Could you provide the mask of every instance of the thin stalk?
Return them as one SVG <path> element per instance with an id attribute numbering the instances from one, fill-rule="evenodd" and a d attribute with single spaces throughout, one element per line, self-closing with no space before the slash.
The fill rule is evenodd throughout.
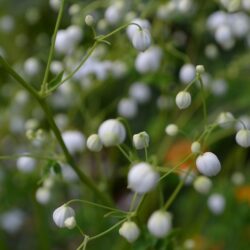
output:
<path id="1" fill-rule="evenodd" d="M 60 9 L 58 14 L 56 23 L 52 37 L 51 45 L 49 53 L 48 59 L 44 76 L 43 81 L 41 87 L 41 94 L 43 95 L 47 90 L 47 84 L 50 68 L 51 63 L 53 58 L 55 48 L 55 44 L 58 30 L 62 19 L 63 13 L 64 8 L 65 0 L 61 0 L 61 4 Z"/>
<path id="2" fill-rule="evenodd" d="M 189 173 L 190 173 L 191 167 L 190 167 L 187 172 L 183 179 L 181 180 L 180 181 L 172 194 L 167 201 L 164 206 L 164 208 L 166 211 L 173 202 L 183 186 L 187 177 L 188 177 Z"/>
<path id="3" fill-rule="evenodd" d="M 113 230 L 121 224 L 127 220 L 127 219 L 127 218 L 120 221 L 105 231 L 101 233 L 96 235 L 89 238 L 89 241 L 91 241 L 101 237 L 107 234 Z"/>
<path id="4" fill-rule="evenodd" d="M 121 152 L 126 158 L 131 164 L 133 162 L 130 158 L 126 151 L 119 145 L 117 145 L 118 148 Z"/>
<path id="5" fill-rule="evenodd" d="M 203 110 L 204 122 L 204 126 L 206 129 L 207 121 L 207 111 L 206 102 L 205 98 L 206 98 L 205 94 L 204 85 L 201 77 L 198 73 L 198 77 L 197 77 L 199 81 L 201 88 L 202 99 L 203 105 Z"/>

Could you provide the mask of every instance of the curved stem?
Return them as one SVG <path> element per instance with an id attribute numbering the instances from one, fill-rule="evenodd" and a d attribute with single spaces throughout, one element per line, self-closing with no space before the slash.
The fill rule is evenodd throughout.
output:
<path id="1" fill-rule="evenodd" d="M 41 87 L 41 94 L 43 95 L 47 90 L 47 84 L 50 68 L 50 67 L 54 53 L 55 45 L 57 34 L 62 18 L 65 1 L 66 0 L 61 0 L 61 4 L 60 9 L 58 14 L 56 23 L 52 37 L 51 45 L 48 58 L 48 62 L 47 63 L 45 72 L 43 80 Z"/>

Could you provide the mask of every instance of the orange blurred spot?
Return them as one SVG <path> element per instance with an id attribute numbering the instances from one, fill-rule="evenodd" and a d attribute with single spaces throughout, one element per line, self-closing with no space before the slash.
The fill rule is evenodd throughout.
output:
<path id="1" fill-rule="evenodd" d="M 169 165 L 173 165 L 173 166 L 177 165 L 185 158 L 191 153 L 191 142 L 187 140 L 180 140 L 171 146 L 169 150 L 167 152 L 165 156 L 165 162 Z M 181 169 L 187 169 L 190 165 L 194 163 L 193 159 L 189 159 L 189 160 L 182 164 L 180 166 Z"/>
<path id="2" fill-rule="evenodd" d="M 245 201 L 249 203 L 250 205 L 250 185 L 244 185 L 246 186 L 237 187 L 235 190 L 235 195 L 238 201 L 241 202 L 245 202 Z"/>

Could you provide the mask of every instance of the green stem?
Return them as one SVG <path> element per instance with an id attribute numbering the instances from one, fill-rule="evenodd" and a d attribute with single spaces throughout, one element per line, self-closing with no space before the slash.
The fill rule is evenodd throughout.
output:
<path id="1" fill-rule="evenodd" d="M 68 163 L 74 170 L 78 176 L 80 180 L 100 198 L 104 203 L 108 204 L 112 204 L 112 203 L 108 197 L 97 188 L 94 182 L 77 167 L 73 158 L 70 154 L 63 140 L 60 132 L 54 120 L 53 115 L 45 100 L 40 97 L 40 96 L 35 89 L 31 86 L 20 76 L 14 71 L 4 59 L 0 56 L 0 63 L 8 73 L 22 85 L 37 101 L 40 105 L 45 114 L 51 129 L 53 132 L 56 138 L 62 149 L 66 159 Z"/>
<path id="2" fill-rule="evenodd" d="M 202 99 L 203 103 L 203 110 L 204 122 L 204 126 L 206 129 L 207 121 L 207 113 L 206 100 L 205 100 L 206 98 L 205 94 L 204 85 L 200 74 L 198 74 L 197 78 L 198 78 L 201 88 Z"/>
<path id="3" fill-rule="evenodd" d="M 192 167 L 190 167 L 187 172 L 183 179 L 182 180 L 181 179 L 179 183 L 172 194 L 167 201 L 164 206 L 164 208 L 166 211 L 173 202 L 183 186 L 190 172 L 191 168 Z"/>
<path id="4" fill-rule="evenodd" d="M 127 218 L 120 221 L 105 231 L 101 233 L 96 235 L 89 238 L 89 241 L 91 241 L 101 237 L 107 234 L 113 230 L 127 220 L 127 219 Z"/>
<path id="5" fill-rule="evenodd" d="M 42 95 L 46 93 L 47 89 L 47 84 L 50 68 L 51 63 L 53 58 L 55 46 L 56 39 L 58 30 L 62 19 L 64 6 L 65 2 L 65 0 L 61 0 L 61 4 L 60 9 L 58 14 L 56 23 L 52 37 L 52 40 L 47 63 L 45 72 L 43 80 L 41 87 L 41 93 Z"/>
<path id="6" fill-rule="evenodd" d="M 86 175 L 81 171 L 75 163 L 74 159 L 73 158 L 69 152 L 65 144 L 61 135 L 61 133 L 56 124 L 54 120 L 53 115 L 47 104 L 45 100 L 41 99 L 40 98 L 39 103 L 45 114 L 51 129 L 53 132 L 64 153 L 66 160 L 68 163 L 74 170 L 78 176 L 81 181 L 90 189 L 94 192 L 96 196 L 98 196 L 101 200 L 107 204 L 111 204 L 111 202 L 108 197 L 97 188 L 95 183 Z"/>

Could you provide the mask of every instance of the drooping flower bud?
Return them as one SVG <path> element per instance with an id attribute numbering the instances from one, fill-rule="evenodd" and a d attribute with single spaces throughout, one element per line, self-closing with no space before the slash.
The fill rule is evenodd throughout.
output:
<path id="1" fill-rule="evenodd" d="M 140 149 L 147 148 L 149 145 L 149 135 L 144 131 L 142 132 L 141 132 L 137 134 L 133 135 L 133 143 L 135 148 L 139 150 Z"/>
<path id="2" fill-rule="evenodd" d="M 194 153 L 200 153 L 201 149 L 201 145 L 198 141 L 194 141 L 191 145 L 191 152 Z"/>
<path id="3" fill-rule="evenodd" d="M 196 165 L 199 172 L 206 176 L 213 176 L 217 175 L 220 171 L 221 169 L 221 165 L 219 160 L 215 154 L 211 152 L 207 152 L 199 156 L 198 157 L 196 160 Z"/>
<path id="4" fill-rule="evenodd" d="M 136 223 L 131 221 L 127 221 L 123 223 L 119 230 L 119 234 L 122 236 L 130 243 L 134 242 L 138 238 L 140 234 L 140 230 L 136 224 Z"/>
<path id="5" fill-rule="evenodd" d="M 250 146 L 250 130 L 246 129 L 242 129 L 238 131 L 235 138 L 238 145 L 240 145 L 242 147 L 246 148 Z"/>
<path id="6" fill-rule="evenodd" d="M 115 119 L 111 119 L 104 121 L 100 126 L 98 132 L 98 134 L 102 143 L 107 147 L 119 145 L 119 144 L 123 143 L 126 137 L 126 131 L 124 125 L 119 121 Z"/>
<path id="7" fill-rule="evenodd" d="M 138 28 L 137 29 L 133 34 L 132 41 L 133 46 L 139 51 L 143 52 L 150 47 L 151 43 L 151 37 L 150 33 L 148 29 L 140 28 L 142 29 Z"/>
<path id="8" fill-rule="evenodd" d="M 101 141 L 99 135 L 95 134 L 93 134 L 89 136 L 87 140 L 87 147 L 90 151 L 97 152 L 101 151 L 101 150 L 103 146 Z"/>
<path id="9" fill-rule="evenodd" d="M 151 165 L 145 162 L 141 162 L 133 166 L 130 170 L 128 174 L 128 187 L 134 191 L 134 192 L 141 193 L 145 193 L 153 189 L 156 185 L 159 179 L 159 174 L 155 171 Z"/>
<path id="10" fill-rule="evenodd" d="M 67 219 L 75 216 L 75 213 L 73 209 L 65 204 L 63 204 L 63 205 L 57 208 L 53 213 L 53 219 L 56 225 L 61 228 L 67 227 L 67 224 L 66 226 L 65 222 Z"/>
<path id="11" fill-rule="evenodd" d="M 182 91 L 178 93 L 176 97 L 176 105 L 177 105 L 179 109 L 185 109 L 190 106 L 191 102 L 191 96 L 189 92 L 185 91 Z"/>
<path id="12" fill-rule="evenodd" d="M 168 234 L 172 227 L 172 215 L 168 212 L 160 210 L 158 210 L 154 212 L 150 217 L 147 224 L 148 229 L 151 234 L 158 238 L 163 238 Z"/>

